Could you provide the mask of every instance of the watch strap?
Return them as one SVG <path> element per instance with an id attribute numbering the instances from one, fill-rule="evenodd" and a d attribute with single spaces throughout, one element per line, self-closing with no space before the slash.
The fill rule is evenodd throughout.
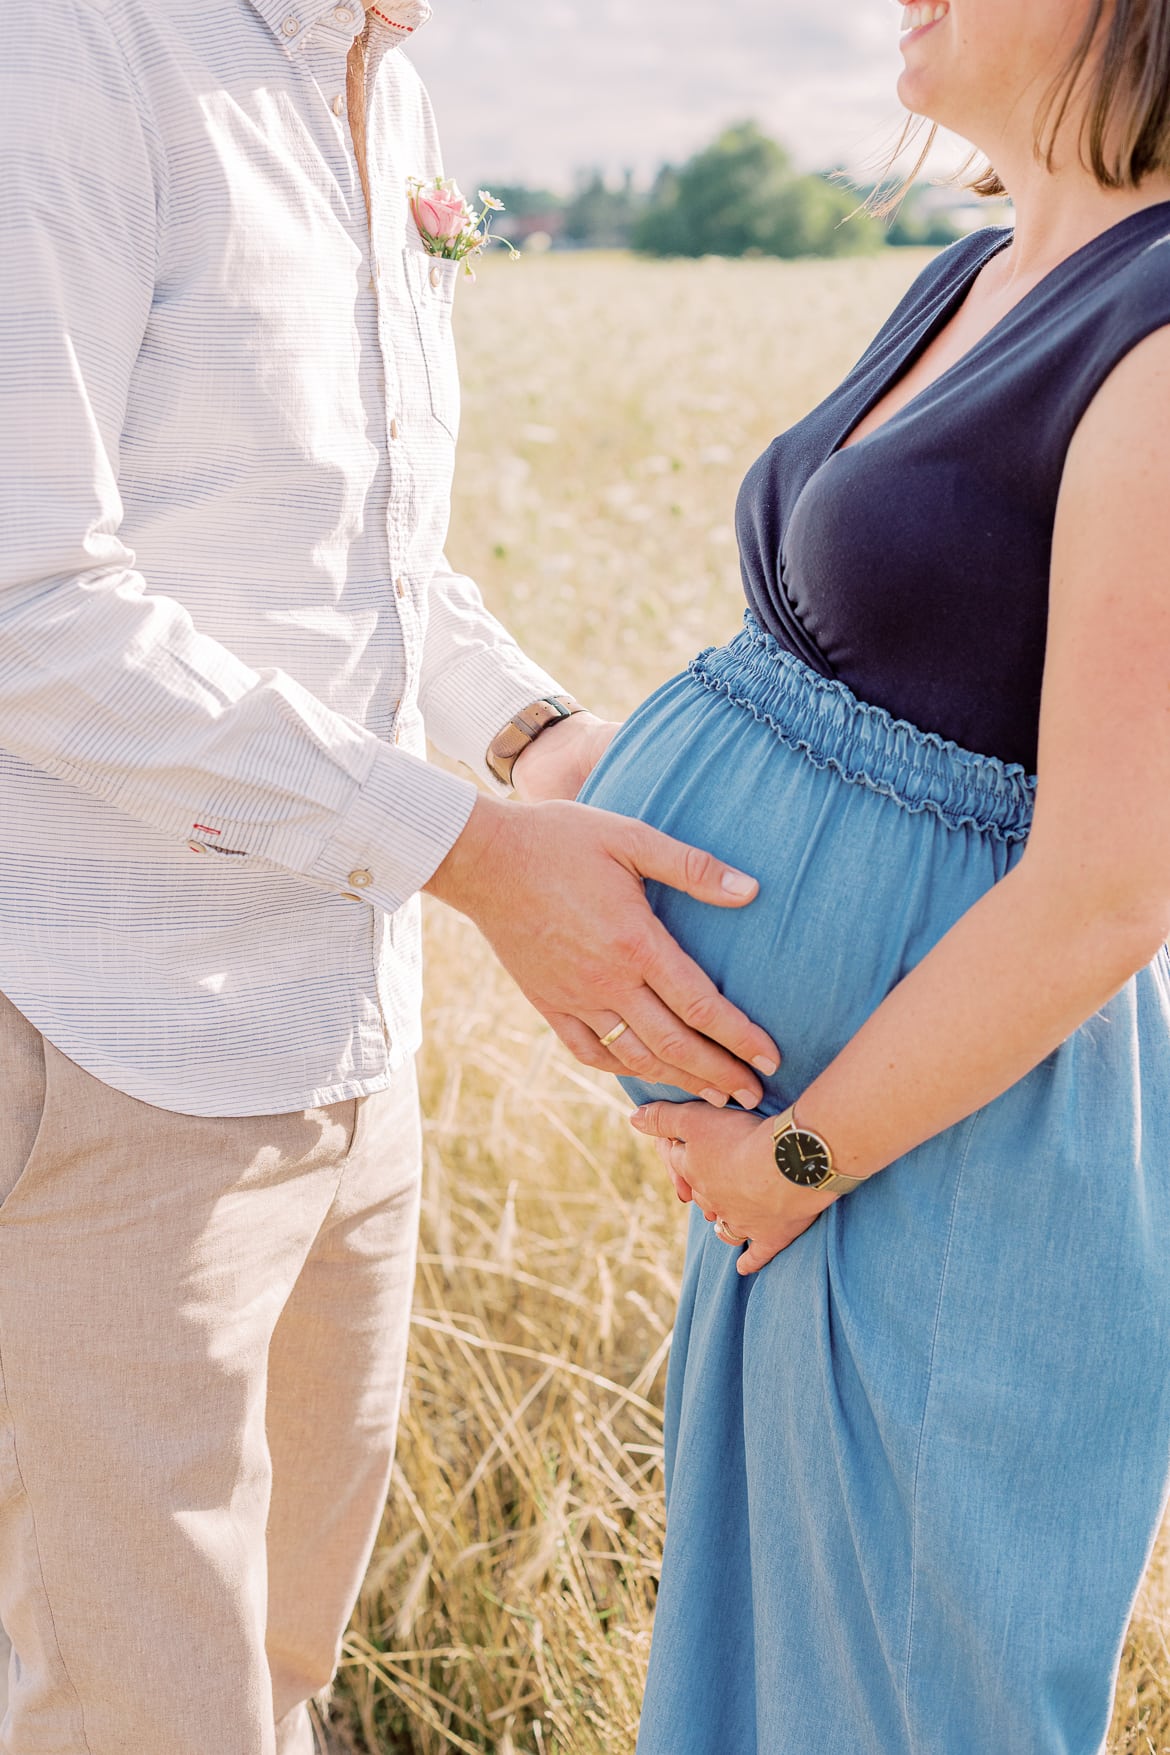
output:
<path id="1" fill-rule="evenodd" d="M 820 1140 L 831 1165 L 832 1161 L 832 1150 L 823 1137 L 812 1129 L 802 1129 L 795 1117 L 795 1105 L 792 1105 L 778 1116 L 773 1127 L 773 1141 L 777 1142 L 785 1134 L 791 1131 L 803 1131 Z M 859 1188 L 868 1179 L 850 1176 L 832 1169 L 830 1174 L 813 1192 L 843 1195 Z M 780 1174 L 784 1174 L 777 1158 L 777 1164 Z"/>
<path id="2" fill-rule="evenodd" d="M 861 1187 L 868 1178 L 853 1177 L 843 1173 L 834 1171 L 829 1180 L 822 1184 L 819 1192 L 828 1192 L 842 1195 L 853 1191 Z"/>
<path id="3" fill-rule="evenodd" d="M 574 698 L 569 696 L 555 696 L 541 699 L 522 708 L 492 741 L 486 754 L 486 766 L 495 779 L 508 788 L 512 787 L 512 771 L 519 756 L 546 728 L 585 710 Z"/>

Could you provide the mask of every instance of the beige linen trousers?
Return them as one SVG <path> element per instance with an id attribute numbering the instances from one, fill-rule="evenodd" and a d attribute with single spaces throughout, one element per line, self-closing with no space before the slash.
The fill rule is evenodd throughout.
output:
<path id="1" fill-rule="evenodd" d="M 329 1108 L 263 1118 L 204 1120 L 161 1111 L 117 1093 L 64 1057 L 0 996 L 0 1620 L 12 1646 L 1 1755 L 309 1755 L 314 1746 L 305 1701 L 329 1683 L 376 1534 L 387 1490 L 404 1370 L 417 1232 L 420 1144 L 414 1068 L 399 1074 L 389 1091 Z"/>

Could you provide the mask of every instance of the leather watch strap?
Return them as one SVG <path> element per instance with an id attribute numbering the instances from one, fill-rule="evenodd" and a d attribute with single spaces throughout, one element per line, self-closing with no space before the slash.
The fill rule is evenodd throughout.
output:
<path id="1" fill-rule="evenodd" d="M 493 740 L 486 753 L 486 764 L 489 770 L 502 785 L 511 788 L 513 766 L 520 755 L 546 728 L 585 710 L 571 696 L 556 696 L 542 699 L 523 708 Z"/>

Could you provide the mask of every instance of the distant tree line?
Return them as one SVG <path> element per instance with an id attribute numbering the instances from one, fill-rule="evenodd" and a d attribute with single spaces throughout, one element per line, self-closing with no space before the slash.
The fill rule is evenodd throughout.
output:
<path id="1" fill-rule="evenodd" d="M 886 222 L 861 209 L 867 193 L 828 174 L 798 173 L 788 152 L 751 121 L 730 128 L 681 167 L 663 166 L 649 192 L 637 190 L 630 175 L 615 189 L 597 171 L 580 177 L 571 196 L 518 186 L 493 187 L 508 209 L 496 228 L 506 235 L 520 236 L 538 229 L 547 231 L 555 242 L 571 246 L 630 248 L 649 255 L 685 257 L 722 256 L 824 257 L 868 253 L 887 245 L 942 245 L 960 234 L 947 216 L 922 210 L 922 190 L 914 189 L 895 217 Z"/>

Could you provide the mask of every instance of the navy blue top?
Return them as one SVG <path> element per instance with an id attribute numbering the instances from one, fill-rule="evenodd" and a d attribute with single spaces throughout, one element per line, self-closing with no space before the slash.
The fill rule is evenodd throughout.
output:
<path id="1" fill-rule="evenodd" d="M 947 249 L 922 273 L 856 366 L 827 400 L 773 443 L 746 478 L 736 514 L 743 575 L 749 606 L 781 645 L 867 701 L 963 747 L 1035 770 L 1055 511 L 1068 447 L 1086 408 L 1110 372 L 1137 343 L 1170 321 L 1170 206 L 1167 201 L 1128 217 L 1057 266 L 971 350 L 871 435 L 842 450 L 844 440 L 908 369 L 959 308 L 979 270 L 1011 240 L 1009 230 L 982 230 Z"/>

